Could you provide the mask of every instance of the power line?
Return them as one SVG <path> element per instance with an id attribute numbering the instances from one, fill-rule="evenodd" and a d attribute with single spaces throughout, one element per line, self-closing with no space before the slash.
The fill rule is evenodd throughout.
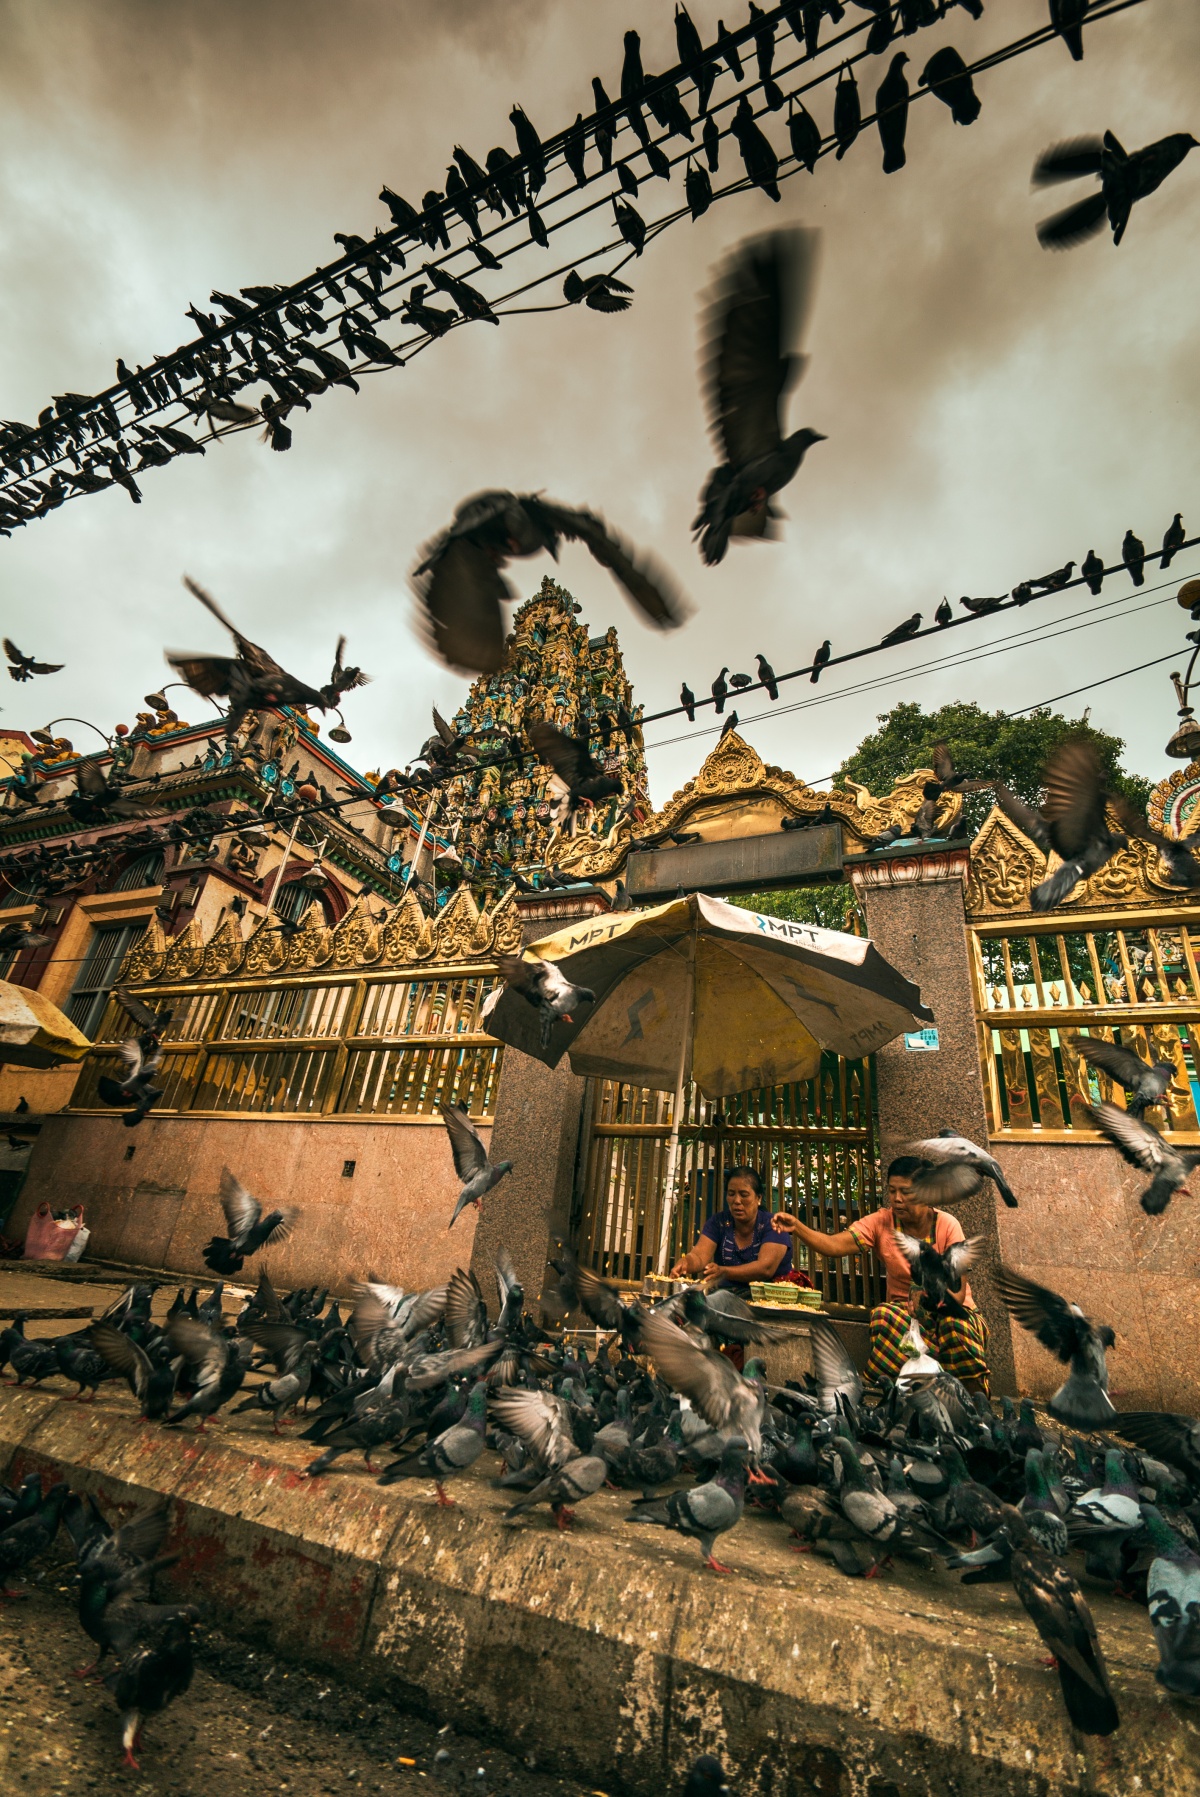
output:
<path id="1" fill-rule="evenodd" d="M 728 74 L 728 45 L 747 50 L 787 21 L 802 42 L 802 12 L 793 2 L 764 13 L 703 51 L 699 58 L 646 80 L 640 92 L 580 117 L 570 129 L 507 161 L 507 173 L 464 182 L 454 194 L 431 194 L 420 212 L 394 195 L 388 203 L 403 222 L 368 241 L 342 234 L 347 253 L 289 287 L 243 289 L 241 295 L 213 295 L 227 318 L 190 311 L 203 325 L 201 337 L 130 375 L 97 396 L 61 395 L 39 415 L 38 426 L 0 426 L 0 468 L 13 477 L 0 490 L 0 532 L 7 533 L 72 498 L 120 484 L 140 498 L 134 477 L 229 434 L 212 424 L 214 406 L 230 406 L 237 391 L 264 383 L 275 391 L 246 421 L 228 420 L 232 432 L 264 422 L 278 448 L 291 439 L 282 419 L 332 385 L 353 385 L 358 374 L 400 365 L 435 339 L 423 331 L 392 346 L 379 338 L 374 327 L 394 315 L 383 296 L 402 284 L 387 278 L 406 266 L 403 243 L 423 243 L 434 259 L 422 266 L 435 285 L 444 277 L 460 310 L 447 329 L 487 315 L 561 273 L 612 251 L 613 241 L 492 301 L 456 294 L 446 264 L 465 250 L 475 253 L 477 268 L 502 266 L 502 256 L 486 246 L 523 214 L 505 195 L 500 225 L 478 231 L 477 210 L 499 196 L 508 177 L 520 181 L 530 235 L 503 250 L 508 257 L 618 198 L 611 190 L 570 215 L 547 223 L 534 203 L 548 166 L 572 168 L 601 130 L 632 133 L 637 113 L 639 144 L 623 162 L 643 155 L 659 174 L 698 153 L 693 141 L 671 161 L 661 147 L 680 127 L 673 121 L 655 138 L 644 122 L 643 105 L 658 119 L 673 89 L 707 70 Z M 969 72 L 983 72 L 1056 38 L 1054 27 L 1043 27 L 980 59 Z M 784 104 L 776 79 L 809 58 L 797 58 L 773 74 L 774 96 L 763 77 L 739 84 L 739 99 L 761 92 L 769 102 L 752 115 L 757 119 Z M 824 57 L 888 18 L 892 41 L 899 6 L 849 27 L 817 50 Z M 796 91 L 792 100 L 877 51 L 868 48 L 845 55 Z M 1110 0 L 1087 14 L 1089 26 L 1144 0 Z M 648 241 L 689 213 L 686 207 L 642 226 Z M 779 157 L 776 179 L 787 179 L 801 167 L 793 155 Z M 714 200 L 754 184 L 746 175 L 711 194 Z M 208 412 L 209 436 L 180 429 Z M 575 193 L 580 182 L 543 200 L 547 210 Z M 730 108 L 735 97 L 726 94 L 707 114 Z M 732 121 L 717 130 L 718 143 L 731 134 Z M 822 138 L 819 156 L 833 149 L 833 138 Z M 35 471 L 55 470 L 44 483 L 32 478 Z M 145 421 L 172 413 L 170 422 L 152 426 Z M 341 308 L 326 319 L 323 311 L 332 300 Z M 337 336 L 317 342 L 337 322 Z M 126 428 L 143 434 L 127 444 Z M 473 207 L 478 235 L 469 228 Z M 57 472 L 68 461 L 75 473 Z M 132 467 L 130 448 L 142 458 Z M 346 287 L 356 296 L 347 306 Z"/>

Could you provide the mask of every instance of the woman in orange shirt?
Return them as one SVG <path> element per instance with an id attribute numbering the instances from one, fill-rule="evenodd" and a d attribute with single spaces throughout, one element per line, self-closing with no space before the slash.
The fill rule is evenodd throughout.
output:
<path id="1" fill-rule="evenodd" d="M 874 1250 L 886 1273 L 886 1300 L 872 1310 L 870 1318 L 871 1350 L 865 1377 L 877 1383 L 895 1379 L 910 1352 L 901 1346 L 913 1315 L 917 1316 L 929 1353 L 969 1388 L 988 1395 L 987 1324 L 975 1306 L 966 1280 L 953 1295 L 954 1307 L 932 1306 L 924 1294 L 913 1295 L 910 1266 L 895 1240 L 897 1231 L 930 1243 L 941 1253 L 966 1238 L 955 1216 L 922 1203 L 913 1186 L 912 1176 L 923 1163 L 918 1158 L 902 1155 L 889 1164 L 887 1183 L 888 1204 L 833 1236 L 814 1230 L 786 1212 L 773 1217 L 774 1227 L 827 1259 Z"/>

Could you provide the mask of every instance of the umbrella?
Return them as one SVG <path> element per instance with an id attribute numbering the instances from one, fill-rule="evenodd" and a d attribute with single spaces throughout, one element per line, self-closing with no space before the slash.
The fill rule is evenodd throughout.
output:
<path id="1" fill-rule="evenodd" d="M 42 1069 L 82 1060 L 92 1044 L 60 1010 L 38 992 L 0 980 L 0 1063 L 11 1063 Z"/>
<path id="2" fill-rule="evenodd" d="M 903 1032 L 933 1020 L 916 987 L 891 966 L 868 939 L 745 910 L 708 895 L 694 894 L 651 909 L 582 921 L 526 947 L 522 960 L 554 962 L 572 983 L 592 989 L 596 1002 L 577 1006 L 570 1020 L 557 1020 L 543 1048 L 539 1014 L 516 989 L 505 989 L 486 1024 L 494 1037 L 554 1067 L 566 1052 L 577 1074 L 623 1080 L 674 1093 L 659 1260 L 665 1255 L 677 1166 L 683 1095 L 689 1076 L 710 1099 L 813 1076 L 826 1049 L 848 1057 L 866 1056 Z"/>

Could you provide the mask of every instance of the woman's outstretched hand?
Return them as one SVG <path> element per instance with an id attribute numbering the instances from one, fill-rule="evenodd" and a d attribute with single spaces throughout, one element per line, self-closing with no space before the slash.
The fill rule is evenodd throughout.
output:
<path id="1" fill-rule="evenodd" d="M 772 1224 L 774 1228 L 786 1233 L 795 1233 L 800 1226 L 799 1219 L 787 1212 L 779 1212 L 772 1215 Z"/>

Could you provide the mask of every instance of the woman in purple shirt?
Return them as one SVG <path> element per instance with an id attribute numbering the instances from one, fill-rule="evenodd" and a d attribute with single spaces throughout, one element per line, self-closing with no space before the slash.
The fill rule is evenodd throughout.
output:
<path id="1" fill-rule="evenodd" d="M 789 1237 L 773 1227 L 770 1212 L 762 1206 L 763 1186 L 760 1175 L 752 1168 L 740 1166 L 725 1173 L 725 1209 L 707 1220 L 693 1249 L 671 1268 L 671 1278 L 703 1278 L 709 1289 L 719 1285 L 745 1286 L 753 1282 L 767 1282 L 785 1277 L 792 1269 L 792 1252 Z"/>

